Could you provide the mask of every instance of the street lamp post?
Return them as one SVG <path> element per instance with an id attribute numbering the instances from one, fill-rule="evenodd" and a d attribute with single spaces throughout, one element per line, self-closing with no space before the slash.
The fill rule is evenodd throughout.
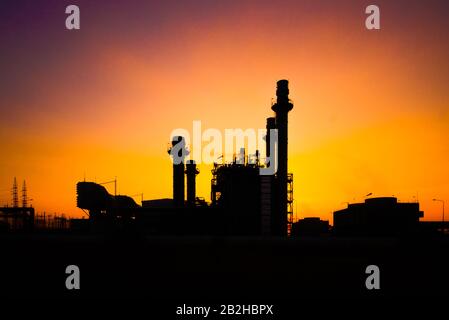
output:
<path id="1" fill-rule="evenodd" d="M 445 208 L 444 210 L 445 204 L 444 200 L 438 199 L 431 199 L 434 201 L 441 202 L 442 204 L 442 229 L 444 233 L 444 228 L 445 230 L 444 225 L 445 219 L 444 214 Z"/>

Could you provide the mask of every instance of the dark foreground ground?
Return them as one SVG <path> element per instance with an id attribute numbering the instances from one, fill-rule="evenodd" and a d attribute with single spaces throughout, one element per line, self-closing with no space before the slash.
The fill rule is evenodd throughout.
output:
<path id="1" fill-rule="evenodd" d="M 2 298 L 63 299 L 91 298 L 144 299 L 154 304 L 165 302 L 181 304 L 233 303 L 237 304 L 264 303 L 268 304 L 305 299 L 354 299 L 449 297 L 449 238 L 406 239 L 382 238 L 318 238 L 284 239 L 205 237 L 150 237 L 135 239 L 120 237 L 62 235 L 1 235 L 0 240 L 0 294 Z M 373 291 L 365 288 L 365 267 L 372 264 L 379 266 L 381 289 Z M 73 264 L 80 268 L 80 290 L 67 290 L 65 286 L 65 267 Z"/>

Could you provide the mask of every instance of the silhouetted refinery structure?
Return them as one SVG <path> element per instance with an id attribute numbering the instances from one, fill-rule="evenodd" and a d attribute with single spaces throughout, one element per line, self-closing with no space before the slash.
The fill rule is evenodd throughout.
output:
<path id="1" fill-rule="evenodd" d="M 174 136 L 167 153 L 173 158 L 173 198 L 165 199 L 143 200 L 140 207 L 131 197 L 120 195 L 110 195 L 103 185 L 91 182 L 78 182 L 77 187 L 77 207 L 88 211 L 89 219 L 72 220 L 72 227 L 80 226 L 85 228 L 88 221 L 90 230 L 96 232 L 120 230 L 157 235 L 207 235 L 294 236 L 319 236 L 331 234 L 349 236 L 386 236 L 442 230 L 448 226 L 446 222 L 419 222 L 423 215 L 418 203 L 401 203 L 391 197 L 366 199 L 364 203 L 348 204 L 348 208 L 334 212 L 334 224 L 332 228 L 329 223 L 318 218 L 306 218 L 293 222 L 293 175 L 288 172 L 288 113 L 294 108 L 289 96 L 288 80 L 277 81 L 276 100 L 271 106 L 276 116 L 267 118 L 266 125 L 266 160 L 261 162 L 259 151 L 252 155 L 247 155 L 245 149 L 241 148 L 239 154 L 230 163 L 214 164 L 211 183 L 211 203 L 196 195 L 196 176 L 200 173 L 194 160 L 186 160 L 189 153 L 183 136 Z M 278 168 L 275 174 L 261 175 L 260 170 L 270 167 Z M 270 140 L 272 134 L 276 134 L 278 139 Z M 276 146 L 271 145 L 271 141 L 277 141 Z"/>
<path id="2" fill-rule="evenodd" d="M 77 187 L 77 207 L 88 211 L 91 226 L 97 230 L 110 230 L 114 228 L 139 231 L 148 234 L 175 235 L 262 235 L 287 236 L 293 221 L 293 175 L 288 172 L 288 112 L 292 110 L 293 105 L 289 98 L 288 80 L 277 81 L 276 102 L 271 106 L 276 115 L 267 119 L 266 154 L 268 159 L 262 163 L 259 151 L 252 155 L 247 155 L 245 149 L 240 149 L 240 154 L 230 163 L 219 164 L 215 163 L 212 171 L 213 177 L 211 183 L 211 204 L 196 196 L 196 176 L 199 172 L 194 161 L 185 159 L 189 153 L 185 145 L 185 138 L 175 135 L 168 152 L 173 159 L 173 199 L 142 200 L 142 206 L 137 205 L 131 197 L 110 195 L 102 185 L 91 182 L 78 182 Z M 270 166 L 277 167 L 277 173 L 270 175 L 260 175 L 260 169 Z M 277 129 L 277 146 L 270 146 L 270 129 Z M 187 200 L 185 194 L 187 188 Z"/>

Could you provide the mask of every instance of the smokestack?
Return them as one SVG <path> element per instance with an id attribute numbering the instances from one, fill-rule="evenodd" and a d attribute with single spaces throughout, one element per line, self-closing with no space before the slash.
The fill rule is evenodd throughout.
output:
<path id="1" fill-rule="evenodd" d="M 277 88 L 276 93 L 277 99 L 276 103 L 272 106 L 272 109 L 275 113 L 276 128 L 278 129 L 278 164 L 277 171 L 278 207 L 275 211 L 275 223 L 273 232 L 275 235 L 286 236 L 287 234 L 287 184 L 288 162 L 288 112 L 293 109 L 293 105 L 290 101 L 288 95 L 289 95 L 288 80 L 281 80 L 277 82 Z"/>
<path id="2" fill-rule="evenodd" d="M 189 153 L 185 147 L 185 139 L 181 136 L 175 136 L 172 141 L 172 145 L 168 152 L 173 158 L 173 201 L 174 205 L 180 207 L 184 206 L 185 194 L 184 164 L 185 158 Z"/>
<path id="3" fill-rule="evenodd" d="M 199 172 L 196 167 L 196 164 L 194 160 L 188 160 L 186 164 L 186 170 L 185 172 L 187 176 L 187 202 L 189 206 L 193 206 L 195 205 L 196 193 L 196 176 Z"/>
<path id="4" fill-rule="evenodd" d="M 270 129 L 276 129 L 275 118 L 273 117 L 268 117 L 267 120 L 266 129 L 267 131 L 265 141 L 266 139 L 266 166 L 270 166 L 270 147 L 271 147 L 270 142 Z M 271 159 L 271 161 L 275 162 L 274 161 L 274 156 L 273 154 L 273 159 Z"/>

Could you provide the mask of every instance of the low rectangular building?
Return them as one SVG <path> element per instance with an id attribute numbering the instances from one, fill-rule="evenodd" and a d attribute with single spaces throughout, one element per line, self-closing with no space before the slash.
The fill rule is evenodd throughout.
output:
<path id="1" fill-rule="evenodd" d="M 364 203 L 359 203 L 349 204 L 347 208 L 334 212 L 334 232 L 338 235 L 366 235 L 373 236 L 378 235 L 383 236 L 403 234 L 415 232 L 419 229 L 419 219 L 423 217 L 423 213 L 419 208 L 419 203 L 399 203 L 395 197 L 384 197 L 380 198 L 374 198 L 366 199 Z"/>

